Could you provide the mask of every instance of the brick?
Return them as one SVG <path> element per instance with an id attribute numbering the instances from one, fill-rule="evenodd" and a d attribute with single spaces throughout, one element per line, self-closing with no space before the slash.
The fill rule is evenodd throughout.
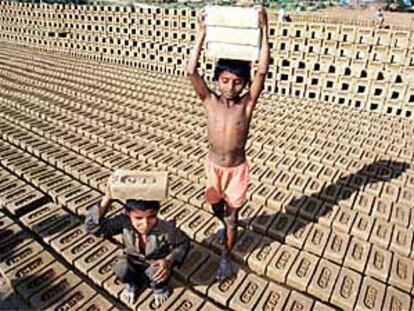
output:
<path id="1" fill-rule="evenodd" d="M 37 223 L 38 222 L 42 219 L 57 211 L 58 210 L 58 206 L 52 203 L 49 203 L 42 206 L 31 212 L 24 215 L 24 216 L 20 217 L 21 222 L 27 226 L 30 227 L 33 223 Z"/>
<path id="2" fill-rule="evenodd" d="M 0 214 L 1 215 L 0 218 L 0 230 L 3 230 L 8 227 L 16 223 L 10 218 L 6 216 L 3 215 L 5 214 Z"/>
<path id="3" fill-rule="evenodd" d="M 330 299 L 331 303 L 340 308 L 347 310 L 353 310 L 354 308 L 359 291 L 359 287 L 361 282 L 361 276 L 357 273 L 345 268 L 342 268 L 334 288 L 334 290 Z"/>
<path id="4" fill-rule="evenodd" d="M 398 204 L 394 204 L 392 208 L 391 217 L 391 222 L 395 224 L 399 225 L 403 227 L 408 227 L 410 219 L 410 215 L 411 209 L 409 205 Z"/>
<path id="5" fill-rule="evenodd" d="M 142 311 L 161 310 L 169 310 L 173 307 L 174 301 L 175 303 L 178 299 L 187 297 L 187 299 L 189 299 L 193 298 L 194 303 L 196 299 L 195 296 L 188 296 L 191 294 L 186 295 L 184 291 L 184 288 L 180 288 L 177 283 L 177 285 L 169 286 L 172 288 L 172 292 L 170 296 L 159 308 L 155 308 L 155 299 L 153 294 L 151 294 L 139 305 L 138 310 Z M 174 283 L 173 278 L 170 283 Z"/>
<path id="6" fill-rule="evenodd" d="M 170 199 L 170 200 L 162 202 L 161 205 L 160 209 L 158 214 L 161 219 L 165 219 L 170 215 L 178 210 L 182 209 L 184 205 L 185 204 L 175 199 Z"/>
<path id="7" fill-rule="evenodd" d="M 104 282 L 102 286 L 103 286 L 105 290 L 106 290 L 113 296 L 117 298 L 120 298 L 120 294 L 121 294 L 125 287 L 125 284 L 120 282 L 121 281 L 114 276 L 116 275 L 112 275 L 109 279 Z"/>
<path id="8" fill-rule="evenodd" d="M 291 202 L 292 198 L 289 192 L 286 190 L 278 188 L 275 188 L 274 190 L 267 199 L 267 203 L 266 205 L 276 212 L 276 211 L 280 211 L 284 209 L 286 205 L 287 205 Z"/>
<path id="9" fill-rule="evenodd" d="M 88 270 L 89 271 L 100 262 L 118 249 L 116 245 L 108 241 L 104 241 L 98 245 L 83 255 L 83 256 L 76 260 L 74 262 L 75 267 L 79 269 L 82 273 L 87 274 Z"/>
<path id="10" fill-rule="evenodd" d="M 181 225 L 180 228 L 183 231 L 192 239 L 194 239 L 197 232 L 203 228 L 209 221 L 212 217 L 212 215 L 204 211 L 200 210 L 198 210 Z"/>
<path id="11" fill-rule="evenodd" d="M 333 223 L 333 226 L 339 230 L 345 233 L 349 233 L 354 222 L 356 217 L 356 212 L 351 210 L 340 209 Z"/>
<path id="12" fill-rule="evenodd" d="M 212 303 L 208 301 L 206 301 L 203 305 L 201 310 L 206 311 L 218 311 L 222 310 L 222 308 L 217 306 Z"/>
<path id="13" fill-rule="evenodd" d="M 51 188 L 48 189 L 48 194 L 52 197 L 53 201 L 57 203 L 58 204 L 63 205 L 64 203 L 62 199 L 60 198 L 65 197 L 66 193 L 71 193 L 75 190 L 79 188 L 82 185 L 77 181 L 73 180 L 68 182 L 60 184 L 59 186 Z"/>
<path id="14" fill-rule="evenodd" d="M 254 219 L 259 212 L 261 208 L 261 206 L 257 204 L 250 202 L 246 202 L 241 208 L 239 212 L 239 215 L 238 224 L 246 228 L 252 228 L 251 224 Z"/>
<path id="15" fill-rule="evenodd" d="M 412 262 L 409 258 L 394 254 L 393 256 L 390 274 L 389 283 L 398 288 L 408 293 L 410 293 L 413 287 L 413 280 L 414 270 Z"/>
<path id="16" fill-rule="evenodd" d="M 65 206 L 67 206 L 68 202 L 72 200 L 80 197 L 90 192 L 91 188 L 87 186 L 83 185 L 79 185 L 74 187 L 68 191 L 63 192 L 65 193 L 60 194 L 57 196 L 57 200 L 58 204 Z"/>
<path id="17" fill-rule="evenodd" d="M 99 263 L 92 269 L 88 272 L 88 276 L 92 279 L 94 283 L 100 285 L 98 286 L 103 286 L 104 282 L 108 280 L 114 274 L 113 269 L 119 259 L 119 257 L 122 253 L 122 251 L 118 250 L 103 260 Z"/>
<path id="18" fill-rule="evenodd" d="M 191 248 L 187 255 L 185 260 L 180 267 L 174 267 L 175 274 L 179 277 L 182 281 L 187 282 L 192 274 L 199 269 L 201 265 L 207 261 L 210 255 L 210 253 L 203 247 L 199 246 L 193 243 Z"/>
<path id="19" fill-rule="evenodd" d="M 247 264 L 250 269 L 259 274 L 264 275 L 266 274 L 266 269 L 271 260 L 278 249 L 280 247 L 281 243 L 272 240 L 264 236 L 259 243 L 251 253 L 252 254 L 248 257 Z"/>
<path id="20" fill-rule="evenodd" d="M 77 286 L 81 281 L 74 273 L 69 271 L 69 272 L 63 275 L 54 281 L 50 283 L 47 287 L 30 298 L 30 305 L 37 309 L 42 309 L 46 308 L 58 300 L 64 299 L 66 297 L 66 293 Z"/>
<path id="21" fill-rule="evenodd" d="M 390 246 L 390 250 L 391 250 L 401 255 L 408 257 L 410 253 L 411 246 L 413 242 L 413 232 L 412 230 L 403 228 L 399 226 L 395 226 L 394 229 Z"/>
<path id="22" fill-rule="evenodd" d="M 409 310 L 410 302 L 410 295 L 402 292 L 397 289 L 393 287 L 388 287 L 386 290 L 386 294 L 384 302 L 382 306 L 383 310 L 391 310 L 400 311 Z"/>
<path id="23" fill-rule="evenodd" d="M 215 238 L 217 230 L 222 226 L 221 222 L 218 218 L 214 217 L 208 221 L 206 225 L 197 232 L 195 236 L 195 241 L 202 244 L 207 247 L 212 247 L 212 244 Z"/>
<path id="24" fill-rule="evenodd" d="M 280 171 L 277 170 L 272 168 L 267 168 L 269 169 L 266 169 L 264 174 L 261 177 L 261 181 L 269 184 L 273 184 L 276 179 L 278 176 L 280 172 Z"/>
<path id="25" fill-rule="evenodd" d="M 245 45 L 258 47 L 260 42 L 260 29 L 256 28 L 255 29 L 241 28 L 232 28 L 216 26 L 210 25 L 212 26 L 208 26 L 206 37 L 207 44 L 211 42 L 220 42 L 229 44 L 240 45 Z M 232 35 L 228 36 L 230 31 Z"/>
<path id="26" fill-rule="evenodd" d="M 287 301 L 291 291 L 287 288 L 272 282 L 271 281 L 266 289 L 255 308 L 255 310 L 285 310 L 284 307 Z"/>
<path id="27" fill-rule="evenodd" d="M 321 257 L 327 244 L 327 243 L 330 233 L 331 230 L 318 224 L 314 224 L 311 229 L 308 238 L 306 242 L 305 241 L 304 249 L 316 255 Z"/>
<path id="28" fill-rule="evenodd" d="M 297 217 L 295 221 L 291 227 L 290 228 L 285 239 L 286 243 L 299 249 L 302 249 L 307 238 L 312 227 L 312 223 L 310 223 L 306 220 L 303 219 L 299 217 Z"/>
<path id="29" fill-rule="evenodd" d="M 381 198 L 377 198 L 377 199 L 374 203 L 373 209 L 372 216 L 376 218 L 382 219 L 386 221 L 390 219 L 392 204 L 392 202 L 388 200 Z"/>
<path id="30" fill-rule="evenodd" d="M 267 205 L 267 200 L 268 198 L 272 193 L 273 188 L 270 186 L 266 184 L 259 184 L 255 189 L 251 191 L 251 195 L 252 199 L 253 202 L 259 205 Z"/>
<path id="31" fill-rule="evenodd" d="M 333 307 L 331 307 L 322 303 L 318 301 L 316 301 L 314 306 L 313 310 L 324 311 L 332 311 L 337 310 Z"/>
<path id="32" fill-rule="evenodd" d="M 355 237 L 352 237 L 348 249 L 347 254 L 344 261 L 344 266 L 345 266 L 358 272 L 363 273 L 366 267 L 371 248 L 371 244 L 365 241 L 359 239 Z"/>
<path id="33" fill-rule="evenodd" d="M 292 292 L 288 299 L 287 303 L 285 307 L 286 310 L 311 310 L 314 303 L 314 300 L 296 291 L 292 290 Z"/>
<path id="34" fill-rule="evenodd" d="M 203 304 L 205 299 L 199 296 L 193 292 L 189 290 L 185 290 L 172 305 L 168 306 L 168 309 L 166 306 L 166 310 L 181 310 L 179 309 L 185 308 L 185 310 L 200 310 L 200 308 Z"/>
<path id="35" fill-rule="evenodd" d="M 86 303 L 90 301 L 96 295 L 96 291 L 89 286 L 85 283 L 82 283 L 74 288 L 74 289 L 70 291 L 63 297 L 48 307 L 51 309 L 56 310 L 60 310 L 64 309 L 69 310 L 74 310 L 82 306 Z"/>
<path id="36" fill-rule="evenodd" d="M 284 190 L 288 190 L 290 189 L 289 186 L 292 181 L 295 177 L 295 174 L 291 172 L 286 171 L 282 171 L 275 180 L 274 183 L 275 186 L 279 188 Z"/>
<path id="37" fill-rule="evenodd" d="M 372 233 L 370 237 L 369 241 L 374 244 L 382 247 L 385 249 L 387 249 L 391 240 L 392 233 L 393 229 L 393 225 L 381 220 L 377 219 L 376 218 Z"/>
<path id="38" fill-rule="evenodd" d="M 20 249 L 17 252 L 12 249 L 7 251 L 8 252 L 0 254 L 0 269 L 6 273 L 11 270 L 26 262 L 31 258 L 43 250 L 43 248 L 38 242 L 33 242 Z"/>
<path id="39" fill-rule="evenodd" d="M 258 11 L 252 8 L 223 7 L 215 6 L 209 6 L 206 10 L 206 25 L 217 25 L 230 27 L 251 28 L 258 28 Z M 228 16 L 235 17 L 230 20 L 229 21 Z"/>
<path id="40" fill-rule="evenodd" d="M 270 226 L 268 230 L 268 235 L 271 237 L 280 241 L 284 241 L 285 238 L 288 232 L 290 227 L 291 227 L 295 220 L 295 216 L 292 215 L 288 213 L 278 213 L 278 214 L 273 222 Z"/>
<path id="41" fill-rule="evenodd" d="M 44 204 L 49 200 L 44 194 L 39 191 L 33 189 L 30 193 L 26 194 L 27 195 L 20 196 L 12 201 L 11 201 L 6 204 L 6 208 L 14 215 L 19 216 L 31 211 Z"/>
<path id="42" fill-rule="evenodd" d="M 302 208 L 299 211 L 299 216 L 300 216 L 305 219 L 315 221 L 317 220 L 317 215 L 321 208 L 323 203 L 322 201 L 316 198 L 312 197 L 308 197 L 304 203 Z"/>
<path id="43" fill-rule="evenodd" d="M 32 163 L 31 162 L 27 163 L 22 163 L 24 164 L 20 165 L 19 166 L 14 168 L 14 174 L 15 174 L 20 177 L 23 177 L 23 175 L 31 171 L 39 168 L 43 166 L 44 164 L 39 161 L 40 162 L 36 162 Z"/>
<path id="44" fill-rule="evenodd" d="M 72 211 L 76 213 L 78 213 L 78 211 L 81 207 L 82 206 L 90 202 L 96 202 L 100 199 L 102 198 L 102 194 L 97 191 L 93 190 L 89 190 L 89 191 L 83 193 L 78 196 L 71 198 L 66 200 L 65 205 L 68 208 Z"/>
<path id="45" fill-rule="evenodd" d="M 16 291 L 26 300 L 27 300 L 42 289 L 50 285 L 55 279 L 69 271 L 60 263 L 56 261 L 53 264 L 49 265 L 45 268 L 34 275 L 24 280 L 16 286 Z"/>
<path id="46" fill-rule="evenodd" d="M 233 275 L 222 282 L 214 282 L 208 290 L 208 296 L 212 299 L 223 305 L 228 307 L 230 300 L 246 276 L 245 271 L 238 266 L 232 263 Z"/>
<path id="47" fill-rule="evenodd" d="M 49 172 L 48 170 L 44 170 L 46 171 L 42 174 L 39 174 L 33 177 L 32 176 L 31 183 L 33 183 L 36 187 L 40 187 L 43 183 L 47 183 L 50 181 L 58 178 L 64 176 L 64 175 L 62 172 L 58 171 Z"/>
<path id="48" fill-rule="evenodd" d="M 32 258 L 23 264 L 22 264 L 11 270 L 7 274 L 8 278 L 13 281 L 14 286 L 15 286 L 23 281 L 39 272 L 41 270 L 48 266 L 56 260 L 48 252 L 44 251 L 36 255 Z"/>
<path id="49" fill-rule="evenodd" d="M 0 229 L 0 254 L 6 253 L 8 251 L 12 249 L 16 251 L 25 246 L 33 241 L 33 237 L 29 233 L 29 232 L 25 230 L 23 232 L 22 228 L 15 224 L 11 226 L 7 227 L 7 229 Z"/>
<path id="50" fill-rule="evenodd" d="M 188 204 L 185 204 L 180 210 L 173 212 L 170 214 L 164 219 L 167 221 L 172 221 L 177 225 L 175 226 L 179 227 L 195 214 L 195 208 Z"/>
<path id="51" fill-rule="evenodd" d="M 75 243 L 69 247 L 67 248 L 61 253 L 64 258 L 69 262 L 73 264 L 75 260 L 79 258 L 88 251 L 97 245 L 101 243 L 102 243 L 103 239 L 90 234 L 88 234 L 83 238 L 79 240 Z"/>
<path id="52" fill-rule="evenodd" d="M 97 294 L 97 295 L 90 299 L 88 299 L 88 302 L 81 307 L 82 308 L 76 310 L 83 311 L 90 310 L 103 311 L 110 310 L 113 305 L 113 304 L 102 295 L 101 294 Z"/>
<path id="53" fill-rule="evenodd" d="M 238 237 L 233 247 L 231 254 L 237 261 L 243 264 L 245 264 L 246 263 L 248 258 L 252 251 L 256 248 L 260 241 L 261 236 L 258 234 L 249 230 L 242 230 L 241 234 Z"/>
<path id="54" fill-rule="evenodd" d="M 262 295 L 269 282 L 264 279 L 260 278 L 253 274 L 248 274 L 247 276 L 234 295 L 230 301 L 229 307 L 236 310 L 246 310 L 244 311 L 254 310 L 254 308 L 259 299 Z"/>
<path id="55" fill-rule="evenodd" d="M 295 260 L 298 255 L 299 251 L 292 247 L 286 245 L 282 245 L 277 251 L 275 255 L 269 264 L 267 268 L 266 275 L 270 278 L 280 283 L 285 283 L 289 271 Z"/>
<path id="56" fill-rule="evenodd" d="M 205 295 L 206 295 L 208 289 L 216 279 L 217 272 L 219 264 L 220 257 L 210 252 L 208 259 L 195 273 L 191 275 L 189 280 L 192 285 L 193 289 Z"/>
<path id="57" fill-rule="evenodd" d="M 368 240 L 372 230 L 374 223 L 374 222 L 373 218 L 360 213 L 356 214 L 356 218 L 351 230 L 351 235 L 352 235 L 366 241 Z"/>
<path id="58" fill-rule="evenodd" d="M 42 191 L 47 193 L 54 188 L 58 188 L 66 184 L 66 183 L 71 182 L 71 178 L 66 175 L 58 175 L 57 177 L 49 180 L 49 178 L 47 181 L 40 184 L 39 183 L 39 187 Z"/>
<path id="59" fill-rule="evenodd" d="M 258 232 L 263 235 L 266 235 L 269 228 L 278 214 L 279 213 L 275 213 L 272 209 L 267 207 L 263 207 L 257 214 L 254 218 L 251 223 L 251 227 L 252 227 L 254 231 Z"/>
<path id="60" fill-rule="evenodd" d="M 382 304 L 385 294 L 385 285 L 375 280 L 368 277 L 365 277 L 361 286 L 360 293 L 355 310 L 357 311 L 374 310 L 378 310 L 378 311 L 382 310 L 383 304 Z"/>
<path id="61" fill-rule="evenodd" d="M 323 301 L 328 302 L 331 296 L 332 292 L 340 271 L 340 266 L 332 263 L 324 259 L 321 259 L 318 264 L 314 275 L 310 282 L 307 292 L 312 295 L 322 300 Z"/>
<path id="62" fill-rule="evenodd" d="M 4 206 L 5 207 L 7 207 L 7 204 L 24 197 L 28 195 L 34 191 L 34 189 L 30 186 L 21 182 L 14 182 L 7 185 L 4 185 L 0 190 L 0 204 Z"/>
<path id="63" fill-rule="evenodd" d="M 60 220 L 51 226 L 44 228 L 44 230 L 38 232 L 38 233 L 43 240 L 44 242 L 49 243 L 56 237 L 70 229 L 79 224 L 79 219 L 73 216 L 68 214 L 69 215 L 62 216 Z M 34 230 L 38 229 L 36 228 L 38 227 L 34 226 Z"/>
<path id="64" fill-rule="evenodd" d="M 166 199 L 168 188 L 168 175 L 163 172 L 151 172 L 129 171 L 118 170 L 111 175 L 109 182 L 111 191 L 111 195 L 114 199 L 118 199 L 122 201 L 129 199 L 133 199 L 156 200 L 161 201 Z"/>
<path id="65" fill-rule="evenodd" d="M 325 258 L 329 259 L 339 264 L 342 264 L 344 259 L 347 248 L 349 243 L 350 237 L 348 234 L 343 233 L 336 230 L 333 230 L 330 235 L 326 248 L 325 247 L 324 258 Z"/>
<path id="66" fill-rule="evenodd" d="M 306 252 L 301 251 L 293 264 L 287 277 L 287 284 L 295 289 L 299 289 L 306 292 L 307 287 L 314 272 L 316 268 L 318 261 L 318 257 Z"/>
<path id="67" fill-rule="evenodd" d="M 373 277 L 384 282 L 388 280 L 390 269 L 392 257 L 392 253 L 374 245 L 373 246 L 367 264 L 366 275 Z"/>
<path id="68" fill-rule="evenodd" d="M 190 199 L 195 195 L 201 190 L 205 188 L 204 187 L 200 185 L 194 184 L 192 183 L 178 193 L 177 194 L 177 198 L 185 202 L 190 203 Z"/>

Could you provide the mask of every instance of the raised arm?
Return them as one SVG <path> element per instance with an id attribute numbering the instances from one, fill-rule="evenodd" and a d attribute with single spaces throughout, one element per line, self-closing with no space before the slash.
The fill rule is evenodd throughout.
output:
<path id="1" fill-rule="evenodd" d="M 194 47 L 190 55 L 190 58 L 188 62 L 187 69 L 187 74 L 197 94 L 201 100 L 205 99 L 209 96 L 210 92 L 205 82 L 199 74 L 198 75 L 197 66 L 202 47 L 206 34 L 206 29 L 204 21 L 205 19 L 205 11 L 201 10 L 198 16 L 199 24 L 199 28 L 196 42 Z"/>
<path id="2" fill-rule="evenodd" d="M 106 192 L 100 203 L 95 205 L 89 210 L 85 216 L 85 221 L 84 223 L 86 231 L 93 234 L 97 236 L 102 236 L 107 237 L 111 236 L 116 235 L 122 232 L 123 226 L 125 222 L 125 215 L 121 214 L 110 218 L 105 219 L 105 215 L 107 211 L 111 204 L 112 200 L 108 185 L 106 191 Z"/>
<path id="3" fill-rule="evenodd" d="M 270 48 L 268 42 L 268 27 L 267 14 L 264 8 L 260 6 L 259 11 L 259 24 L 261 31 L 261 43 L 259 60 L 257 72 L 253 80 L 250 90 L 250 95 L 252 99 L 252 105 L 254 106 L 263 89 L 265 80 L 268 70 L 270 59 Z"/>

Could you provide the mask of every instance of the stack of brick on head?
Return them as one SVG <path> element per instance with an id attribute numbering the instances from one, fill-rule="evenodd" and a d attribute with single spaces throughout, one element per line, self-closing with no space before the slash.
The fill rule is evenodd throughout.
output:
<path id="1" fill-rule="evenodd" d="M 168 186 L 168 173 L 158 172 L 116 171 L 110 177 L 106 192 L 99 205 L 94 206 L 86 215 L 85 224 L 87 231 L 96 235 L 106 237 L 123 234 L 124 251 L 114 268 L 114 272 L 117 278 L 126 285 L 122 294 L 125 301 L 132 304 L 136 299 L 139 289 L 148 283 L 155 293 L 155 303 L 157 307 L 163 304 L 170 295 L 170 291 L 168 287 L 172 266 L 181 264 L 189 248 L 189 238 L 171 222 L 167 222 L 157 218 L 160 202 L 166 198 Z M 125 205 L 125 212 L 112 217 L 104 217 L 112 200 L 119 200 Z"/>
<path id="2" fill-rule="evenodd" d="M 207 177 L 206 198 L 207 202 L 211 204 L 214 213 L 224 224 L 217 234 L 224 246 L 217 275 L 218 280 L 222 281 L 232 275 L 232 271 L 229 256 L 236 239 L 238 211 L 245 201 L 248 184 L 249 167 L 246 158 L 245 147 L 248 135 L 250 123 L 255 106 L 262 91 L 270 60 L 270 51 L 268 41 L 268 25 L 266 12 L 262 7 L 248 8 L 216 7 L 208 7 L 200 11 L 198 36 L 187 66 L 187 74 L 198 96 L 202 101 L 206 109 L 209 146 L 209 152 L 206 161 L 206 173 Z M 217 93 L 209 89 L 202 76 L 198 73 L 197 66 L 202 48 L 205 40 L 207 41 L 207 56 L 219 58 L 215 69 L 214 76 L 219 92 Z M 251 62 L 259 59 L 256 74 L 251 81 Z"/>

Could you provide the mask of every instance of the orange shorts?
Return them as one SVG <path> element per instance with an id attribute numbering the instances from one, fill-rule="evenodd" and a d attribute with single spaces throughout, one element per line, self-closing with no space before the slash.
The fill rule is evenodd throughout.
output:
<path id="1" fill-rule="evenodd" d="M 207 179 L 206 192 L 205 190 L 206 201 L 210 204 L 215 204 L 223 200 L 227 203 L 227 205 L 234 208 L 238 208 L 242 206 L 246 200 L 246 194 L 248 186 L 249 172 L 249 165 L 246 161 L 235 167 L 222 167 L 217 165 L 207 158 L 205 165 Z"/>

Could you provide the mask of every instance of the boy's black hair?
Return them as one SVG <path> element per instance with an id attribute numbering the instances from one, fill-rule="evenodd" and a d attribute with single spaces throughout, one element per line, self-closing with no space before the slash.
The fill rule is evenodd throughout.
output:
<path id="1" fill-rule="evenodd" d="M 246 61 L 229 59 L 219 59 L 215 67 L 213 81 L 217 81 L 219 77 L 219 76 L 223 71 L 227 71 L 237 75 L 242 78 L 243 78 L 246 84 L 246 85 L 250 85 L 251 81 L 251 73 L 250 75 L 251 67 L 250 62 Z"/>
<path id="2" fill-rule="evenodd" d="M 132 199 L 128 199 L 127 201 L 126 199 L 125 208 L 127 212 L 128 212 L 134 209 L 135 210 L 145 211 L 147 210 L 154 209 L 158 211 L 159 207 L 160 209 L 160 205 L 159 201 L 138 200 Z"/>

